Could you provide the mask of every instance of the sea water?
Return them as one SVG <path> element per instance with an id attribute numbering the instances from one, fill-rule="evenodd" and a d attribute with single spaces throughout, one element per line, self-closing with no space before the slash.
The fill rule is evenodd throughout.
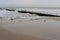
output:
<path id="1" fill-rule="evenodd" d="M 60 9 L 55 8 L 57 9 L 51 8 L 2 8 L 2 11 L 0 8 L 0 17 L 1 17 L 4 19 L 11 20 L 11 19 L 15 20 L 19 20 L 17 19 L 22 20 L 20 19 L 25 20 L 29 20 L 34 19 L 32 20 L 39 19 L 48 18 L 45 16 L 39 16 L 35 14 L 23 13 L 19 13 L 18 10 L 27 11 L 34 12 L 47 14 L 56 15 L 60 15 Z M 16 11 L 8 11 L 5 9 L 14 9 Z M 1 19 L 2 18 L 0 18 L 0 19 Z"/>

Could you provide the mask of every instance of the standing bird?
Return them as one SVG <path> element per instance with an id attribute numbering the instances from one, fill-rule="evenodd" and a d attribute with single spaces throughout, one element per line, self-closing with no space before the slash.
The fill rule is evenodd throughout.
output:
<path id="1" fill-rule="evenodd" d="M 10 21 L 11 20 L 12 23 L 14 19 L 11 17 Z"/>

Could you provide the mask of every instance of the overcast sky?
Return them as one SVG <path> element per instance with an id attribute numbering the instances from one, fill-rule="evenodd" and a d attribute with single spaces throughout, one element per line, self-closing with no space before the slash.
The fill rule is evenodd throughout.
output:
<path id="1" fill-rule="evenodd" d="M 0 0 L 0 7 L 60 7 L 60 0 Z"/>

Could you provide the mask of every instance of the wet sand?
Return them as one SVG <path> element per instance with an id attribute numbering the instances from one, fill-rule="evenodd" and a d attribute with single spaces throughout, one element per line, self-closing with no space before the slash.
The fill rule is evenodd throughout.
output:
<path id="1" fill-rule="evenodd" d="M 42 20 L 29 21 L 19 22 L 21 21 L 16 21 L 16 20 L 12 22 L 10 21 L 1 21 L 0 24 L 0 40 L 60 40 L 60 21 L 56 21 L 54 18 L 54 20 L 48 19 L 40 19 Z M 46 22 L 43 21 L 46 20 Z M 59 18 L 58 17 L 58 19 L 59 19 Z"/>
<path id="2" fill-rule="evenodd" d="M 48 18 L 48 20 L 51 20 L 60 21 L 60 17 L 57 17 L 53 18 Z"/>
<path id="3" fill-rule="evenodd" d="M 11 32 L 7 30 L 6 30 L 3 28 L 2 27 L 0 24 L 0 40 L 40 40 L 40 38 L 38 38 L 26 35 L 22 34 L 17 34 L 13 32 Z M 41 39 L 44 40 L 46 39 Z"/>

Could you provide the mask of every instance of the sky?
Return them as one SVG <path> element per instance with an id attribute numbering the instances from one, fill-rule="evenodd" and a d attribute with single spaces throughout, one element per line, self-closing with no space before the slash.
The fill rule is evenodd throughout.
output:
<path id="1" fill-rule="evenodd" d="M 60 7 L 60 0 L 0 0 L 0 7 Z"/>

